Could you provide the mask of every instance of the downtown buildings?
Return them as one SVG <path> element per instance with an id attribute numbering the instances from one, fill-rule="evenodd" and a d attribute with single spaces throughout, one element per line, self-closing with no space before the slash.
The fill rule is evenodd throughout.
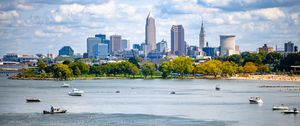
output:
<path id="1" fill-rule="evenodd" d="M 151 12 L 152 11 L 150 11 L 146 19 L 145 34 L 145 42 L 146 46 L 149 46 L 145 48 L 149 50 L 145 51 L 148 52 L 152 51 L 156 49 L 156 33 L 155 20 Z"/>
<path id="2" fill-rule="evenodd" d="M 184 29 L 182 25 L 173 25 L 171 29 L 171 54 L 176 55 L 182 56 L 186 55 L 186 43 L 184 37 Z"/>

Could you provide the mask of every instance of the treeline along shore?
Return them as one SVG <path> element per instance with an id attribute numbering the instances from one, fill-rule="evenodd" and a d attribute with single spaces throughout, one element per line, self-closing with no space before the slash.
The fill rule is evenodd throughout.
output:
<path id="1" fill-rule="evenodd" d="M 300 64 L 300 53 L 290 54 L 284 57 L 277 53 L 271 53 L 265 54 L 244 52 L 240 55 L 235 55 L 224 57 L 220 57 L 201 63 L 194 59 L 189 57 L 178 57 L 165 61 L 160 64 L 155 64 L 151 62 L 143 60 L 139 57 L 134 57 L 127 60 L 122 60 L 111 63 L 90 65 L 86 64 L 80 60 L 75 61 L 69 60 L 64 60 L 62 64 L 55 64 L 49 65 L 44 62 L 44 58 L 39 60 L 36 68 L 30 68 L 22 69 L 21 73 L 9 78 L 12 79 L 35 80 L 76 80 L 99 79 L 170 79 L 174 78 L 185 79 L 203 79 L 201 78 L 210 79 L 229 79 L 262 80 L 288 81 L 299 82 L 300 80 L 300 76 L 298 75 L 288 66 Z"/>

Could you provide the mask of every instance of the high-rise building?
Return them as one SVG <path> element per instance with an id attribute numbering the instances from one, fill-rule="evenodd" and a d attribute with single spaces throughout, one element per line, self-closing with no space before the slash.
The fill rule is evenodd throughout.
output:
<path id="1" fill-rule="evenodd" d="M 273 52 L 273 47 L 268 47 L 267 44 L 264 44 L 264 46 L 260 47 L 259 50 L 260 53 L 264 52 L 269 53 L 269 52 Z"/>
<path id="2" fill-rule="evenodd" d="M 202 20 L 201 28 L 199 36 L 199 49 L 202 50 L 205 46 L 206 48 L 206 33 L 203 26 L 203 22 Z"/>
<path id="3" fill-rule="evenodd" d="M 63 55 L 72 57 L 74 54 L 74 50 L 69 46 L 66 46 L 62 47 L 59 51 L 59 56 L 63 56 Z"/>
<path id="4" fill-rule="evenodd" d="M 111 53 L 115 53 L 121 51 L 122 51 L 122 39 L 121 35 L 111 35 L 110 38 L 110 45 L 109 43 L 110 51 Z"/>
<path id="5" fill-rule="evenodd" d="M 130 49 L 130 41 L 126 39 L 123 39 L 122 42 L 122 50 L 125 50 Z"/>
<path id="6" fill-rule="evenodd" d="M 290 40 L 289 42 L 284 44 L 284 51 L 287 52 L 294 52 L 294 42 L 293 44 Z"/>
<path id="7" fill-rule="evenodd" d="M 298 46 L 294 46 L 294 52 L 298 52 Z"/>
<path id="8" fill-rule="evenodd" d="M 108 52 L 108 44 L 100 43 L 99 42 L 97 46 L 94 46 L 97 48 L 94 50 L 97 50 L 97 56 L 96 54 L 97 58 L 106 58 L 107 57 L 109 53 Z"/>
<path id="9" fill-rule="evenodd" d="M 236 49 L 235 40 L 236 42 L 236 36 L 234 35 L 220 35 L 220 56 L 229 56 L 235 54 L 239 54 L 239 49 Z"/>
<path id="10" fill-rule="evenodd" d="M 161 40 L 163 41 L 157 43 L 156 46 L 156 50 L 161 53 L 165 53 L 167 50 L 167 42 L 165 40 Z"/>
<path id="11" fill-rule="evenodd" d="M 146 20 L 145 33 L 145 44 L 147 44 L 148 45 L 150 50 L 149 51 L 155 50 L 156 48 L 156 35 L 155 20 L 151 12 L 151 10 L 148 15 Z"/>
<path id="12" fill-rule="evenodd" d="M 181 55 L 186 55 L 186 43 L 184 37 L 184 29 L 182 25 L 173 25 L 171 29 L 171 53 L 173 54 L 183 56 Z"/>
<path id="13" fill-rule="evenodd" d="M 98 44 L 102 42 L 101 39 L 102 38 L 96 37 L 91 37 L 87 38 L 87 52 L 88 58 L 96 58 L 97 56 L 97 51 L 96 47 L 97 48 L 96 46 L 98 46 Z"/>

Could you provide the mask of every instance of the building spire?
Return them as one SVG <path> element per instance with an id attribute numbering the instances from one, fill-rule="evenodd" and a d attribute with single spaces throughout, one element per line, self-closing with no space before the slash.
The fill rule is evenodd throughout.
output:
<path id="1" fill-rule="evenodd" d="M 150 10 L 148 15 L 147 18 L 152 17 L 153 19 L 153 16 L 151 12 L 151 10 Z"/>
<path id="2" fill-rule="evenodd" d="M 199 32 L 204 32 L 203 21 L 202 19 L 201 27 L 201 31 Z"/>

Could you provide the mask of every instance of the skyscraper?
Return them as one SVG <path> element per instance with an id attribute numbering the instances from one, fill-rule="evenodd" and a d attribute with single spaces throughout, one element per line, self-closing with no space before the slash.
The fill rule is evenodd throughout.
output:
<path id="1" fill-rule="evenodd" d="M 96 46 L 103 41 L 101 41 L 101 38 L 97 37 L 90 37 L 88 38 L 87 39 L 87 53 L 89 58 L 96 58 L 97 56 L 97 52 L 96 48 L 97 48 Z"/>
<path id="2" fill-rule="evenodd" d="M 284 44 L 284 51 L 287 52 L 294 52 L 294 42 L 293 44 L 290 40 L 289 42 Z"/>
<path id="3" fill-rule="evenodd" d="M 122 49 L 122 39 L 121 35 L 111 35 L 110 38 L 110 42 L 109 46 L 110 48 L 110 52 L 113 52 L 111 53 L 116 52 L 123 50 Z"/>
<path id="4" fill-rule="evenodd" d="M 182 25 L 173 25 L 171 29 L 171 53 L 176 55 L 180 55 L 181 56 L 186 54 L 186 44 L 184 38 L 184 29 Z"/>
<path id="5" fill-rule="evenodd" d="M 206 48 L 206 32 L 204 31 L 203 22 L 202 20 L 201 28 L 199 36 L 199 49 L 202 50 L 205 46 Z"/>
<path id="6" fill-rule="evenodd" d="M 145 44 L 148 45 L 150 50 L 149 51 L 155 50 L 156 48 L 156 35 L 155 20 L 151 12 L 151 10 L 148 15 L 146 20 L 145 33 Z"/>

